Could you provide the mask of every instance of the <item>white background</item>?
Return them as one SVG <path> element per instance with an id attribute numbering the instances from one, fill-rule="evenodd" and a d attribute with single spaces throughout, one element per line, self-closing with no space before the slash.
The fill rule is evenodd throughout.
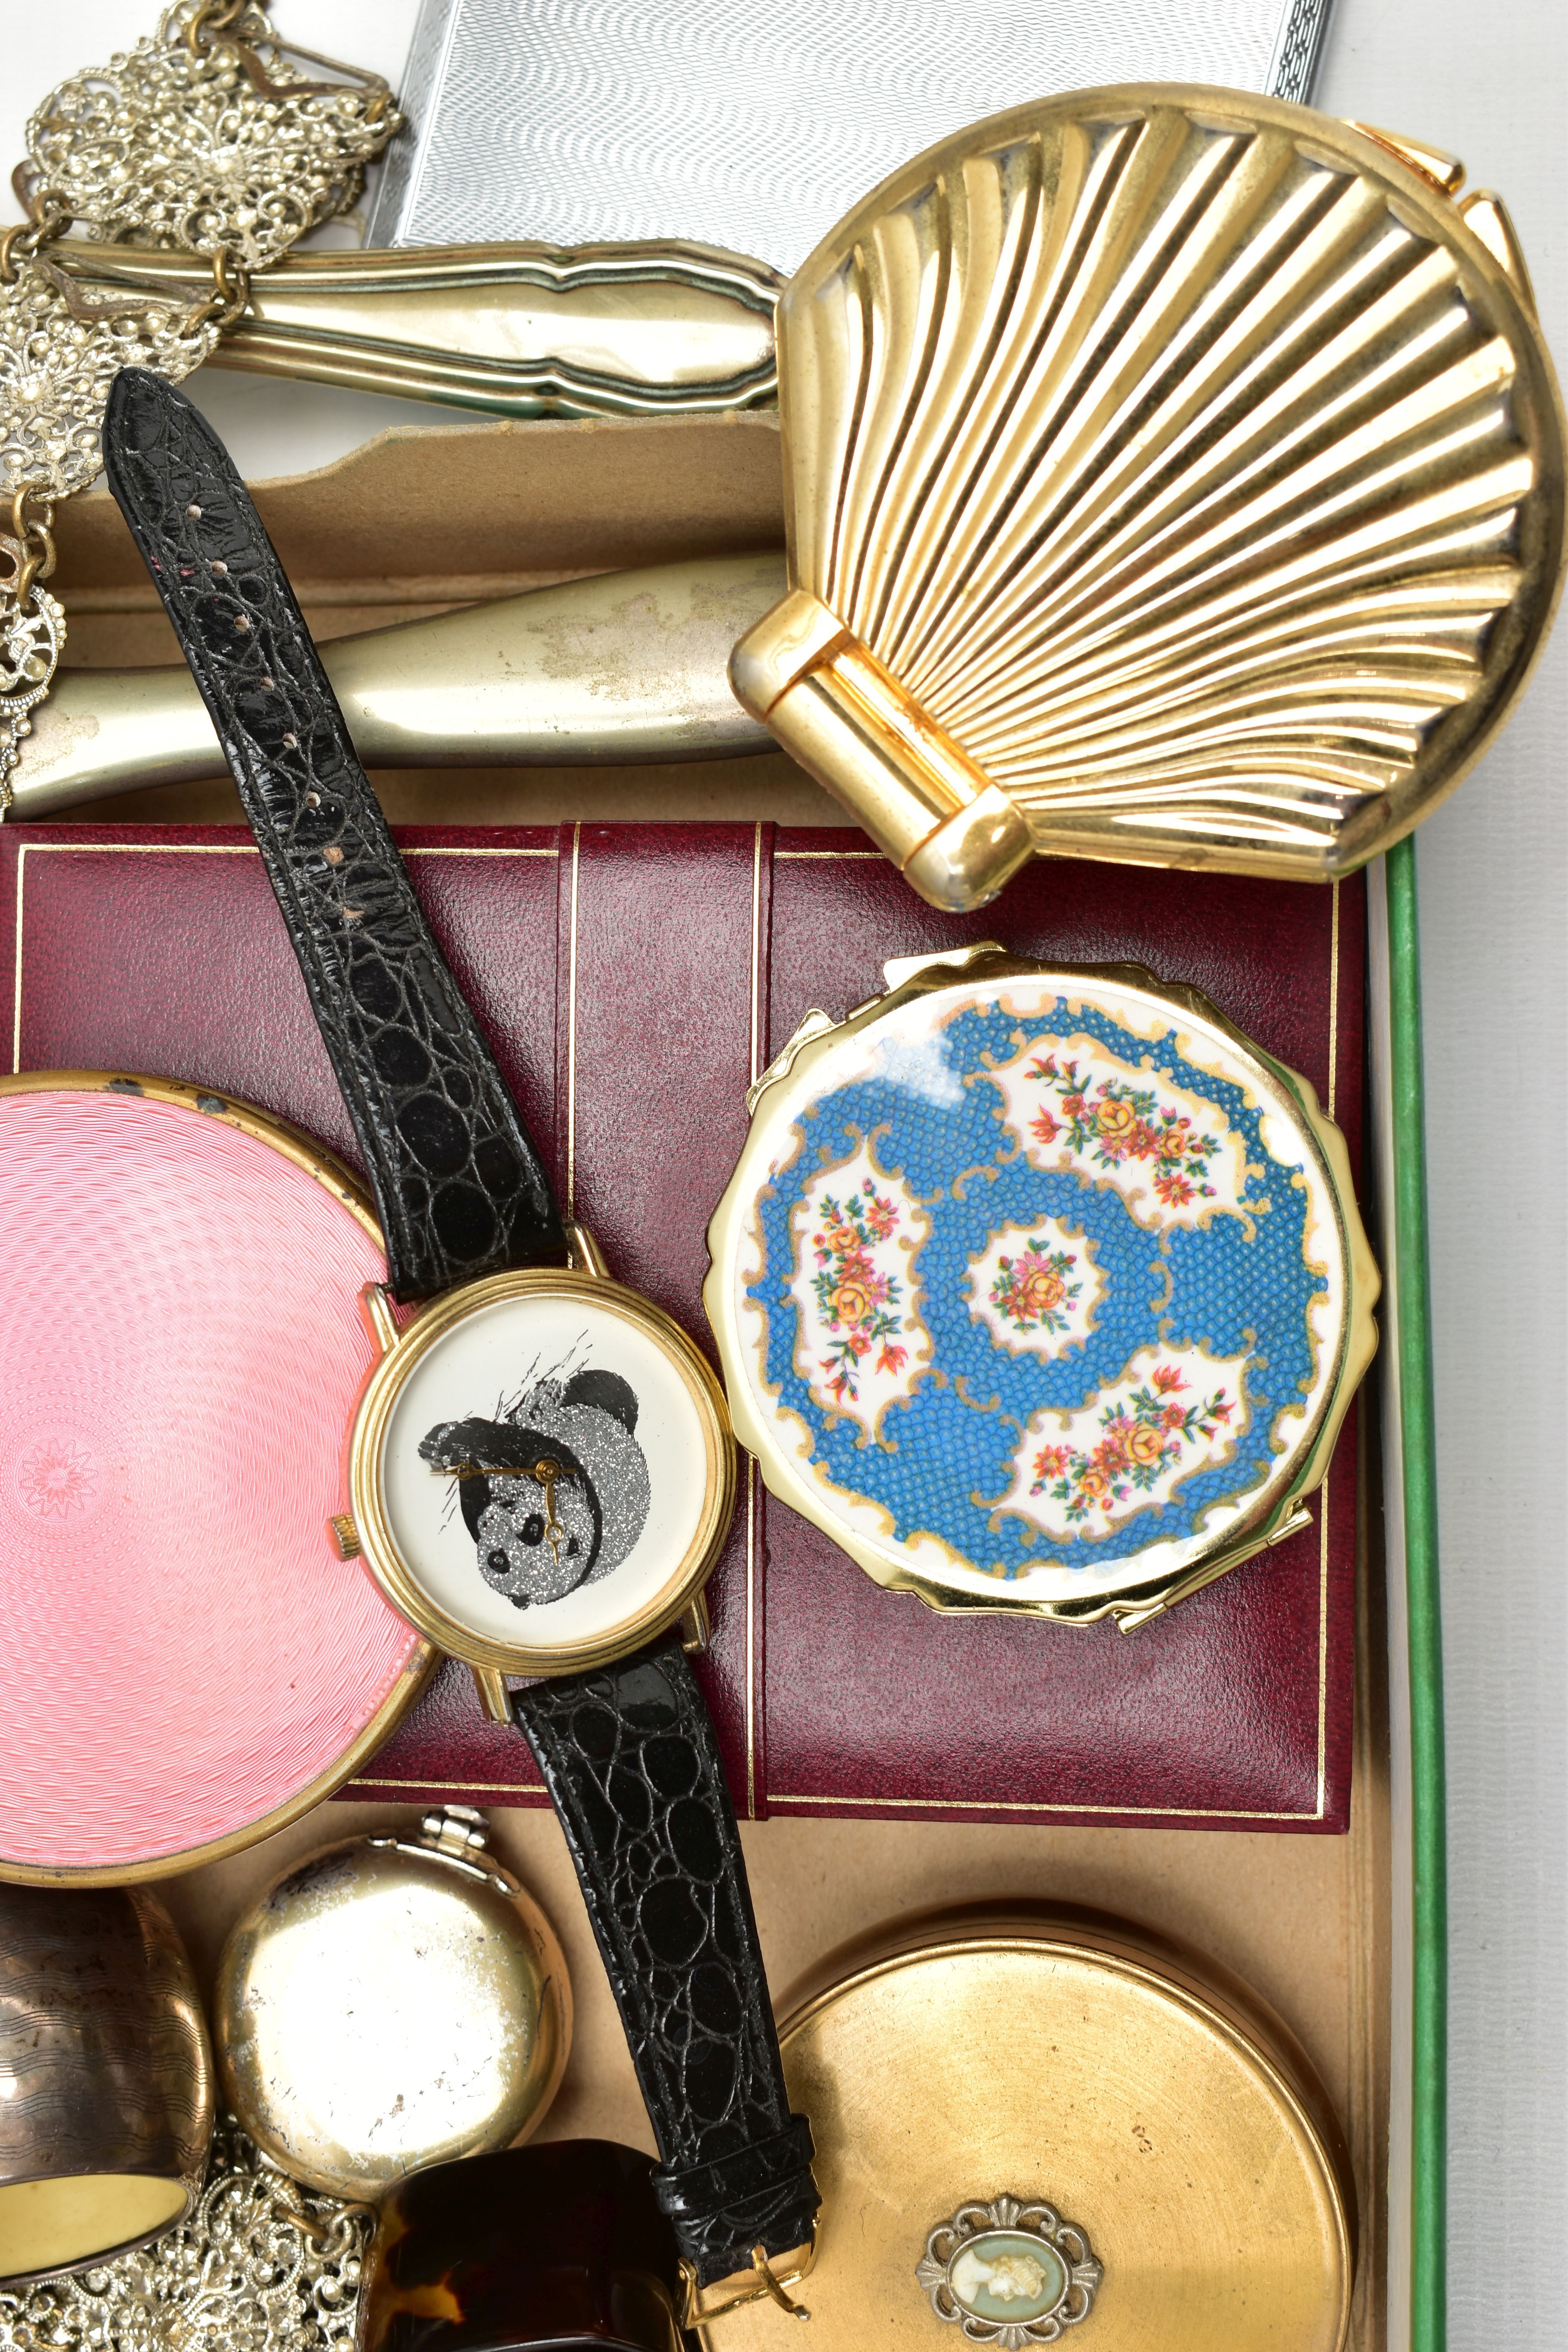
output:
<path id="1" fill-rule="evenodd" d="M 1568 1438 L 1568 1269 L 1562 1173 L 1568 1144 L 1564 917 L 1568 909 L 1568 631 L 1562 630 L 1500 746 L 1420 835 L 1447 1655 L 1452 1978 L 1450 2344 L 1460 2352 L 1557 2352 L 1568 2337 L 1563 2278 L 1568 2226 L 1568 1581 L 1564 1575 Z M 1568 123 L 1568 10 L 1560 0 L 1338 0 L 1316 94 L 1323 108 L 1406 131 L 1463 156 L 1471 179 L 1505 195 L 1533 271 L 1542 320 L 1562 367 L 1568 351 L 1568 201 L 1562 159 Z M 0 158 L 19 157 L 26 116 L 53 82 L 153 28 L 152 0 L 0 0 Z M 429 409 L 229 375 L 202 380 L 202 392 L 253 477 L 323 463 L 380 422 Z M 396 84 L 416 0 L 279 0 L 274 21 L 316 48 L 377 68 Z"/>

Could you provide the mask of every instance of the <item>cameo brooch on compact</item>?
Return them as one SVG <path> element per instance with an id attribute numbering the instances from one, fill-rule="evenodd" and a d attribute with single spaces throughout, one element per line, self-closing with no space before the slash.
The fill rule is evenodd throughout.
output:
<path id="1" fill-rule="evenodd" d="M 1058 2340 L 1065 2329 L 1088 2318 L 1104 2273 L 1081 2227 L 1062 2219 L 1049 2204 L 1003 2195 L 989 2203 L 967 2203 L 930 2231 L 916 2274 L 938 2319 L 961 2325 L 966 2338 L 1010 2352 Z"/>

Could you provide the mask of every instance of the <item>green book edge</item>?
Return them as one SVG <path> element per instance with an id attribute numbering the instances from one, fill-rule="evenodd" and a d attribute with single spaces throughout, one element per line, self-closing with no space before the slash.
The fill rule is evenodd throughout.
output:
<path id="1" fill-rule="evenodd" d="M 1396 1313 L 1400 1421 L 1399 1438 L 1406 1573 L 1413 1898 L 1411 2099 L 1410 2352 L 1446 2352 L 1447 1935 L 1446 1800 L 1435 1410 L 1427 1211 L 1419 933 L 1415 841 L 1406 837 L 1388 852 L 1385 862 L 1390 977 L 1390 1055 L 1394 1159 L 1390 1220 Z"/>

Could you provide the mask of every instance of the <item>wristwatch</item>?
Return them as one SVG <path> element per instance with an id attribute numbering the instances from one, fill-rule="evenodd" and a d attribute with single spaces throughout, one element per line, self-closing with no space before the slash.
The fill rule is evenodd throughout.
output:
<path id="1" fill-rule="evenodd" d="M 691 2325 L 757 2295 L 783 2301 L 812 2261 L 816 2202 L 808 2126 L 789 2111 L 739 1839 L 710 1721 L 682 1643 L 733 1506 L 733 1449 L 721 1389 L 690 1339 L 654 1304 L 612 1280 L 588 1235 L 563 1223 L 540 1154 L 425 920 L 275 552 L 221 443 L 195 406 L 161 379 L 132 368 L 115 380 L 105 437 L 107 473 L 214 721 L 280 906 L 367 1166 L 385 1240 L 389 1283 L 365 1293 L 365 1315 L 379 1350 L 347 1439 L 348 1508 L 331 1525 L 412 1624 L 473 1668 L 489 1710 L 527 1737 L 563 1824 L 661 2152 L 657 2188 L 680 2249 Z M 507 1675 L 540 1678 L 513 1695 Z"/>
<path id="2" fill-rule="evenodd" d="M 878 1581 L 943 1609 L 1026 1612 L 1080 1624 L 1110 1616 L 1126 1631 L 1306 1525 L 1342 1420 L 1374 1349 L 1378 1275 L 1357 1209 L 1346 1145 L 1305 1080 L 1264 1052 L 1200 993 L 1131 965 L 1065 970 L 981 943 L 886 965 L 887 990 L 837 1022 L 814 1010 L 752 1092 L 752 1127 L 710 1230 L 709 1317 L 718 1339 L 735 1427 L 773 1491 L 827 1534 Z"/>

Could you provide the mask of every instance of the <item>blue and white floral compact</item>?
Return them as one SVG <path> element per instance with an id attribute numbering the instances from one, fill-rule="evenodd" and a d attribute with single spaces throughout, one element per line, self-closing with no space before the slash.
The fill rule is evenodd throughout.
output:
<path id="1" fill-rule="evenodd" d="M 1377 1275 L 1354 1202 L 1345 1146 L 1305 1081 L 1268 1057 L 1195 992 L 1163 987 L 1139 967 L 1057 971 L 986 946 L 887 966 L 889 992 L 837 1024 L 813 1013 L 752 1093 L 753 1127 L 711 1228 L 707 1307 L 721 1345 L 737 1434 L 757 1455 L 770 1488 L 828 1533 L 877 1579 L 946 1609 L 1006 1609 L 1134 1624 L 1305 1522 L 1301 1497 L 1322 1480 L 1341 1418 L 1374 1349 Z"/>

